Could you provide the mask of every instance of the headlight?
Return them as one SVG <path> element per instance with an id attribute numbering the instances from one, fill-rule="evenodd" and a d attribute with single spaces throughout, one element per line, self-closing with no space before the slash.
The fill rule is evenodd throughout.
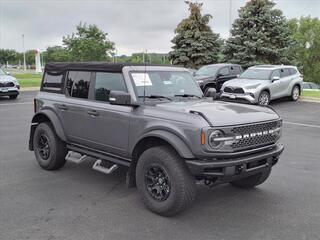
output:
<path id="1" fill-rule="evenodd" d="M 221 147 L 224 143 L 224 141 L 223 140 L 219 140 L 219 138 L 223 138 L 224 136 L 223 132 L 219 130 L 214 130 L 209 136 L 208 140 L 209 146 L 213 148 L 213 149 L 217 149 Z"/>
<path id="2" fill-rule="evenodd" d="M 198 85 L 199 84 L 202 84 L 203 82 L 203 80 L 197 80 Z"/>

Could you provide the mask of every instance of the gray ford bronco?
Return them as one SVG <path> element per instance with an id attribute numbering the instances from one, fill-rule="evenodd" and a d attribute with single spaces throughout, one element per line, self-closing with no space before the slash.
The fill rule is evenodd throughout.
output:
<path id="1" fill-rule="evenodd" d="M 213 99 L 214 89 L 207 91 L 207 98 L 203 93 L 187 69 L 169 66 L 142 66 L 122 64 L 92 63 L 54 63 L 46 65 L 40 92 L 34 100 L 35 115 L 32 119 L 29 147 L 35 154 L 36 159 L 42 168 L 48 170 L 60 169 L 68 161 L 79 163 L 92 160 L 94 170 L 109 174 L 113 172 L 120 166 L 127 167 L 127 186 L 137 186 L 143 201 L 151 211 L 164 216 L 172 216 L 187 208 L 195 200 L 197 182 L 212 186 L 223 183 L 229 183 L 238 188 L 252 188 L 264 182 L 269 176 L 272 168 L 276 163 L 284 148 L 279 142 L 281 131 L 282 120 L 272 108 L 217 101 Z"/>

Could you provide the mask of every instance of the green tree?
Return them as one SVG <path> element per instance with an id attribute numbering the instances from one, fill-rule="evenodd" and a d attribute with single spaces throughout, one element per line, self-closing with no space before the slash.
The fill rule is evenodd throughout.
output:
<path id="1" fill-rule="evenodd" d="M 0 65 L 2 64 L 6 64 L 8 62 L 10 64 L 14 64 L 12 63 L 16 64 L 17 63 L 19 59 L 19 55 L 15 50 L 7 49 L 0 49 Z"/>
<path id="2" fill-rule="evenodd" d="M 288 23 L 280 9 L 274 9 L 275 3 L 270 0 L 250 0 L 246 5 L 239 10 L 239 17 L 233 24 L 231 31 L 231 37 L 226 42 L 224 53 L 226 62 L 227 61 L 240 64 L 246 67 L 259 64 L 287 64 L 291 62 L 289 49 L 292 44 L 292 40 Z"/>
<path id="3" fill-rule="evenodd" d="M 221 49 L 222 41 L 219 36 L 220 35 L 213 32 L 208 24 L 212 16 L 208 14 L 202 15 L 201 11 L 203 3 L 194 3 L 187 1 L 186 2 L 189 6 L 190 16 L 180 22 L 175 30 L 175 36 L 172 41 L 173 45 L 173 50 L 169 54 L 170 59 L 174 65 L 181 65 L 185 67 L 192 68 L 198 68 L 203 65 L 207 64 L 216 63 Z"/>
<path id="4" fill-rule="evenodd" d="M 110 59 L 111 54 L 114 49 L 114 43 L 107 39 L 107 34 L 108 33 L 104 32 L 95 25 L 89 25 L 80 23 L 77 27 L 77 32 L 67 36 L 63 38 L 63 43 L 69 53 L 70 60 L 75 61 L 105 61 Z"/>
<path id="5" fill-rule="evenodd" d="M 310 81 L 320 83 L 320 24 L 320 20 L 317 18 L 306 17 L 302 17 L 299 19 L 290 19 L 289 24 L 295 43 L 292 48 L 296 58 L 299 67 L 302 71 L 305 81 Z"/>
<path id="6" fill-rule="evenodd" d="M 70 60 L 70 57 L 68 52 L 65 47 L 59 46 L 52 46 L 47 48 L 46 52 L 43 53 L 43 57 L 45 62 L 66 62 Z"/>

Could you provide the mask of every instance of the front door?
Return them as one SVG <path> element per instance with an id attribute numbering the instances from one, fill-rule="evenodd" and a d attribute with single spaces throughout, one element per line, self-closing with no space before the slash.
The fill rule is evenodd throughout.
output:
<path id="1" fill-rule="evenodd" d="M 109 95 L 110 91 L 127 91 L 127 90 L 122 73 L 102 72 L 93 73 L 92 84 L 92 90 L 89 95 L 90 101 L 86 108 L 88 118 L 86 127 L 88 144 L 93 148 L 124 157 L 127 157 L 129 126 L 130 116 L 133 108 L 129 106 L 112 105 L 109 101 Z"/>

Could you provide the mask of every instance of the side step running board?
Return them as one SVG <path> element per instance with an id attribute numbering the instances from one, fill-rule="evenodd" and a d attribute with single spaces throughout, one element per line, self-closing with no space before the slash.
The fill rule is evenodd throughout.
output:
<path id="1" fill-rule="evenodd" d="M 79 164 L 83 162 L 89 158 L 87 155 L 82 155 L 79 153 L 72 151 L 68 151 L 68 153 L 65 158 L 66 160 L 74 163 Z"/>
<path id="2" fill-rule="evenodd" d="M 110 168 L 105 167 L 100 164 L 102 164 L 102 160 L 98 159 L 94 164 L 92 168 L 97 171 L 107 174 L 111 174 L 113 172 L 117 169 L 118 169 L 118 165 L 116 164 L 112 165 Z"/>

